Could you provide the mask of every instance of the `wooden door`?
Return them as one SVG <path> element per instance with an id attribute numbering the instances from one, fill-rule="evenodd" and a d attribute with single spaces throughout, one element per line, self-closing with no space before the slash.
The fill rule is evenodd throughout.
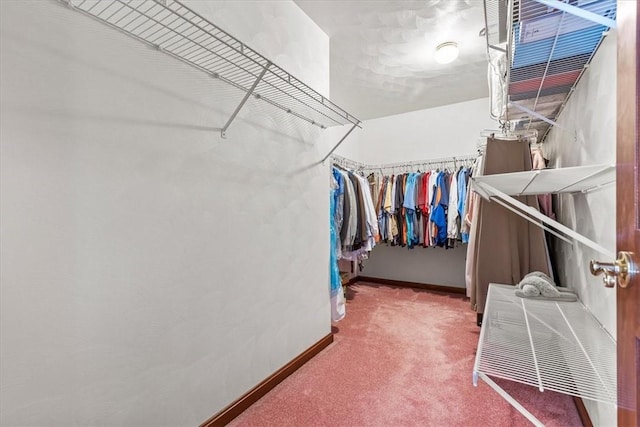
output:
<path id="1" fill-rule="evenodd" d="M 617 95 L 617 249 L 634 253 L 633 259 L 637 268 L 640 256 L 640 147 L 639 136 L 640 132 L 639 105 L 640 96 L 639 73 L 639 58 L 638 49 L 640 34 L 638 28 L 640 9 L 636 0 L 618 0 Z M 640 426 L 640 419 L 638 414 L 640 379 L 640 307 L 640 273 L 636 273 L 627 288 L 617 287 L 618 402 L 618 426 Z"/>

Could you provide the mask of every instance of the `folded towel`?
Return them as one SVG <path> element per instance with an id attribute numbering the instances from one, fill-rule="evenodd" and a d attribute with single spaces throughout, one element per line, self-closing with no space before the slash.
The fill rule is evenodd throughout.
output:
<path id="1" fill-rule="evenodd" d="M 531 277 L 537 277 L 544 280 L 549 284 L 561 292 L 576 293 L 572 289 L 565 287 L 561 287 L 556 285 L 555 283 L 549 276 L 542 272 L 538 271 L 532 271 L 534 272 L 527 273 L 524 277 L 522 281 L 516 286 L 521 289 L 524 281 L 524 285 L 528 282 L 525 280 Z"/>
<path id="2" fill-rule="evenodd" d="M 573 302 L 577 301 L 577 297 L 574 293 L 562 292 L 557 296 L 553 297 L 548 297 L 541 295 L 533 296 L 525 295 L 521 290 L 515 289 L 515 295 L 519 297 L 528 299 L 537 300 L 559 301 L 564 302 Z"/>
<path id="3" fill-rule="evenodd" d="M 546 274 L 540 271 L 532 271 L 534 272 L 527 273 L 524 277 L 524 278 L 531 277 L 538 277 L 543 279 L 549 283 L 555 286 L 555 284 L 551 278 Z"/>
<path id="4" fill-rule="evenodd" d="M 554 285 L 550 278 L 543 273 L 539 273 L 544 275 L 544 277 L 536 274 L 525 276 L 516 287 L 515 293 L 517 297 L 545 300 L 568 301 L 577 301 L 577 296 L 572 292 L 566 291 L 565 288 L 559 288 Z"/>

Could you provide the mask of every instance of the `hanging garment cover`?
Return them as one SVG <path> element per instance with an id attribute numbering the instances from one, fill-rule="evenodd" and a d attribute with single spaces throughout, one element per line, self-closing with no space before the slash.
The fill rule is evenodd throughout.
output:
<path id="1" fill-rule="evenodd" d="M 341 205 L 344 199 L 344 184 L 342 175 L 334 168 L 331 179 L 330 206 L 330 262 L 329 266 L 330 274 L 330 295 L 331 317 L 333 321 L 338 321 L 344 318 L 346 310 L 346 301 L 344 296 L 338 264 L 338 260 L 341 249 L 338 230 L 343 222 L 343 213 Z"/>
<path id="2" fill-rule="evenodd" d="M 489 283 L 514 284 L 520 282 L 524 275 L 532 271 L 540 271 L 550 275 L 544 230 L 497 204 L 479 199 L 478 215 L 475 221 L 477 225 L 475 246 L 468 255 L 473 257 L 471 276 L 471 305 L 477 312 L 483 314 Z M 484 161 L 484 175 L 532 170 L 531 156 L 528 144 L 514 141 L 488 138 Z M 538 210 L 537 196 L 524 196 L 517 199 Z"/>

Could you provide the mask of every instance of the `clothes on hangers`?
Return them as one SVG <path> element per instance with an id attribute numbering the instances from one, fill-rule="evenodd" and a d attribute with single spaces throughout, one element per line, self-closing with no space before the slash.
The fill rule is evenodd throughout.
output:
<path id="1" fill-rule="evenodd" d="M 466 209 L 468 189 L 471 174 L 471 170 L 466 168 L 461 168 L 458 174 L 457 182 L 458 192 L 458 197 L 457 210 L 458 216 L 457 221 L 458 229 L 460 233 L 462 243 L 468 243 L 468 230 L 463 229 L 464 223 L 464 217 Z"/>
<path id="2" fill-rule="evenodd" d="M 464 218 L 468 197 L 471 171 L 468 165 L 456 169 L 458 159 L 436 161 L 392 166 L 388 168 L 404 168 L 405 172 L 386 175 L 381 172 L 385 165 L 368 168 L 364 165 L 356 165 L 357 173 L 338 165 L 347 163 L 334 163 L 334 176 L 339 185 L 337 205 L 342 214 L 341 225 L 336 217 L 339 235 L 341 258 L 357 261 L 364 259 L 376 243 L 384 242 L 392 246 L 406 247 L 411 250 L 417 246 L 454 248 L 458 243 L 468 241 L 468 229 L 465 225 Z M 437 166 L 437 169 L 413 172 L 407 172 L 408 167 Z M 366 179 L 362 171 L 367 171 Z"/>
<path id="3" fill-rule="evenodd" d="M 455 241 L 459 233 L 459 216 L 457 208 L 458 202 L 458 190 L 457 179 L 458 171 L 455 171 L 450 174 L 450 183 L 449 185 L 450 189 L 449 194 L 447 222 L 447 247 L 454 247 Z"/>
<path id="4" fill-rule="evenodd" d="M 430 218 L 432 223 L 433 237 L 436 246 L 442 247 L 446 245 L 447 239 L 447 220 L 449 193 L 449 177 L 447 171 L 442 171 L 437 173 L 436 184 L 432 206 L 434 207 Z"/>
<path id="5" fill-rule="evenodd" d="M 538 202 L 540 206 L 540 211 L 547 216 L 555 220 L 556 217 L 553 211 L 552 198 L 551 194 L 541 194 L 537 196 L 538 198 Z M 542 148 L 538 147 L 531 147 L 532 169 L 537 170 L 544 169 L 547 165 L 547 161 L 544 157 L 543 153 Z"/>
<path id="6" fill-rule="evenodd" d="M 469 183 L 470 169 L 462 166 L 458 171 L 436 170 L 421 172 L 412 172 L 380 177 L 380 186 L 378 194 L 378 202 L 375 206 L 379 227 L 379 236 L 376 237 L 376 241 L 412 249 L 416 246 L 428 247 L 433 246 L 452 248 L 461 240 L 462 218 L 466 203 L 467 187 Z"/>
<path id="7" fill-rule="evenodd" d="M 465 272 L 470 279 L 471 306 L 479 314 L 483 314 L 489 283 L 518 283 L 527 272 L 540 271 L 550 276 L 549 260 L 544 233 L 542 229 L 507 210 L 498 204 L 478 199 L 478 208 L 474 208 L 474 214 L 472 232 L 475 243 L 468 245 L 467 260 L 470 271 Z M 488 138 L 482 174 L 487 175 L 531 170 L 532 163 L 528 143 Z M 538 202 L 536 196 L 520 196 L 519 200 L 533 209 L 538 209 Z"/>
<path id="8" fill-rule="evenodd" d="M 464 208 L 464 212 L 462 224 L 462 235 L 467 237 L 467 255 L 465 263 L 465 272 L 466 296 L 470 298 L 474 292 L 473 288 L 474 284 L 475 261 L 476 239 L 478 223 L 477 219 L 479 212 L 480 196 L 469 188 L 467 190 L 467 201 Z M 481 153 L 477 158 L 472 168 L 471 175 L 476 176 L 482 176 L 484 171 L 484 157 Z"/>
<path id="9" fill-rule="evenodd" d="M 365 178 L 361 175 L 345 169 L 333 166 L 333 176 L 337 182 L 336 212 L 332 220 L 340 238 L 339 243 L 338 258 L 358 261 L 363 260 L 376 244 L 376 237 L 379 233 L 379 225 L 371 191 L 370 180 Z"/>

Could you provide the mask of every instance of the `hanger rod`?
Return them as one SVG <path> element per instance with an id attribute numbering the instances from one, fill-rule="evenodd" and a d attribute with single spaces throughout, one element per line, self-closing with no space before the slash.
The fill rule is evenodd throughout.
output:
<path id="1" fill-rule="evenodd" d="M 335 163 L 355 169 L 366 171 L 381 171 L 387 169 L 418 168 L 428 166 L 443 166 L 449 164 L 461 165 L 474 161 L 478 157 L 474 155 L 464 155 L 415 161 L 391 163 L 379 164 L 366 164 L 354 161 L 350 159 L 337 155 L 333 155 L 332 159 Z"/>

